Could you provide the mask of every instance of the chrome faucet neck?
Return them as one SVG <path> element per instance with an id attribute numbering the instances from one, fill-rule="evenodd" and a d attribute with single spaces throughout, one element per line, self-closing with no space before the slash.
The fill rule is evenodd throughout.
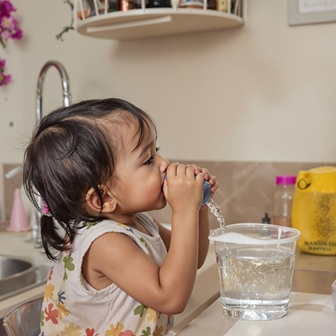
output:
<path id="1" fill-rule="evenodd" d="M 42 105 L 43 85 L 45 77 L 47 70 L 51 67 L 55 67 L 58 71 L 61 78 L 63 98 L 63 106 L 69 106 L 71 103 L 70 83 L 68 75 L 66 70 L 62 64 L 57 61 L 52 60 L 45 63 L 41 70 L 39 74 L 37 83 L 36 100 L 36 125 L 40 124 L 42 117 Z M 37 210 L 35 210 L 33 233 L 34 245 L 35 248 L 39 248 L 42 247 L 42 242 L 40 229 L 40 225 L 41 213 Z M 36 198 L 38 206 L 42 209 L 42 201 L 41 197 L 37 194 Z"/>
<path id="2" fill-rule="evenodd" d="M 66 70 L 62 64 L 57 61 L 51 60 L 47 62 L 42 68 L 39 74 L 37 83 L 36 100 L 36 123 L 39 124 L 42 118 L 42 105 L 43 85 L 45 77 L 47 70 L 51 67 L 55 67 L 58 71 L 60 75 L 61 79 L 63 99 L 63 106 L 69 106 L 71 103 L 70 83 L 68 75 Z"/>

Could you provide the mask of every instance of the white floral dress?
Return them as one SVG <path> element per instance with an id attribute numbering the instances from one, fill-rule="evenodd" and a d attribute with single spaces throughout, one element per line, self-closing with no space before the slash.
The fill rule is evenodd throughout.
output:
<path id="1" fill-rule="evenodd" d="M 159 234 L 157 225 L 148 214 L 142 213 L 137 215 L 138 223 L 144 227 L 150 234 L 149 236 L 128 226 L 113 221 L 107 220 L 96 223 L 88 223 L 84 228 L 80 229 L 72 244 L 71 251 L 61 254 L 61 256 L 51 269 L 45 291 L 41 314 L 41 336 L 54 336 L 58 335 L 75 336 L 163 336 L 172 326 L 172 318 L 138 302 L 128 295 L 114 284 L 100 290 L 93 289 L 85 280 L 81 272 L 83 258 L 93 241 L 102 235 L 109 232 L 117 232 L 128 236 L 150 257 L 160 266 L 167 253 L 166 248 Z"/>

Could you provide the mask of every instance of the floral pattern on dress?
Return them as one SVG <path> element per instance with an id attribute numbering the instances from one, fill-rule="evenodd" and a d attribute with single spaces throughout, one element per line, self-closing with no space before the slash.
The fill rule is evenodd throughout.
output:
<path id="1" fill-rule="evenodd" d="M 89 229 L 93 227 L 99 223 L 100 222 L 97 221 L 93 222 L 84 222 L 83 225 L 86 229 Z"/>
<path id="2" fill-rule="evenodd" d="M 58 318 L 62 320 L 64 318 L 62 317 L 66 317 L 69 316 L 71 312 L 70 311 L 66 309 L 65 305 L 61 303 L 58 303 L 57 306 L 58 314 Z"/>
<path id="3" fill-rule="evenodd" d="M 77 326 L 73 323 L 69 323 L 69 324 L 65 326 L 63 330 L 61 331 L 61 335 L 68 336 L 82 336 L 81 331 L 81 327 L 79 326 Z"/>
<path id="4" fill-rule="evenodd" d="M 44 294 L 44 300 L 48 302 L 50 301 L 48 300 L 51 300 L 53 296 L 53 292 L 55 288 L 55 286 L 50 283 L 49 282 L 46 286 Z"/>
<path id="5" fill-rule="evenodd" d="M 163 331 L 163 326 L 156 326 L 155 330 L 153 334 L 153 336 L 163 336 L 164 334 L 163 335 L 164 329 Z"/>
<path id="6" fill-rule="evenodd" d="M 93 329 L 87 328 L 85 331 L 85 336 L 99 336 L 99 334 L 94 332 L 96 331 Z"/>
<path id="7" fill-rule="evenodd" d="M 58 324 L 58 310 L 56 309 L 55 308 L 53 303 L 49 303 L 45 309 L 44 308 L 45 318 L 45 322 L 48 322 L 49 320 L 54 324 Z"/>
<path id="8" fill-rule="evenodd" d="M 53 272 L 54 268 L 54 266 L 52 266 L 50 272 L 49 273 L 48 280 L 51 281 L 52 279 Z"/>
<path id="9" fill-rule="evenodd" d="M 151 328 L 150 327 L 146 327 L 146 329 L 142 330 L 141 336 L 151 336 Z"/>
<path id="10" fill-rule="evenodd" d="M 73 271 L 75 268 L 75 266 L 73 262 L 73 258 L 71 257 L 71 253 L 69 254 L 64 256 L 63 260 L 64 266 L 64 272 L 63 281 L 67 280 L 68 278 L 67 274 L 67 270 L 69 271 Z"/>
<path id="11" fill-rule="evenodd" d="M 41 326 L 41 335 L 70 336 L 164 336 L 170 324 L 170 319 L 165 314 L 161 314 L 155 310 L 131 299 L 129 308 L 124 308 L 127 313 L 118 319 L 118 311 L 99 322 L 94 321 L 95 325 L 88 325 L 89 319 L 85 318 L 90 316 L 90 303 L 86 307 L 83 314 L 80 298 L 76 297 L 82 294 L 79 288 L 84 285 L 79 281 L 75 279 L 78 277 L 77 271 L 81 268 L 82 256 L 78 254 L 81 240 L 79 240 L 76 246 L 75 241 L 69 250 L 62 252 L 60 258 L 51 269 L 48 277 L 48 281 L 45 290 L 40 322 Z M 143 252 L 152 257 L 149 251 L 152 247 L 152 241 L 145 241 L 147 236 L 143 236 L 138 230 L 134 230 L 129 226 L 119 223 L 113 222 L 114 227 L 112 231 L 110 226 L 105 226 L 103 233 L 112 232 L 124 233 L 131 237 L 143 251 Z M 87 235 L 91 236 L 93 231 L 100 230 L 97 222 L 87 223 L 78 236 L 81 238 Z M 158 256 L 158 252 L 154 249 L 154 256 Z M 76 310 L 80 310 L 82 314 L 76 314 Z M 91 240 L 85 240 L 87 244 Z M 160 315 L 164 315 L 164 317 L 160 319 Z"/>
<path id="12" fill-rule="evenodd" d="M 117 322 L 115 326 L 112 324 L 110 325 L 110 329 L 105 332 L 105 336 L 119 336 L 123 329 L 124 329 L 124 325 L 122 323 L 118 322 Z"/>
<path id="13" fill-rule="evenodd" d="M 148 308 L 146 311 L 146 316 L 148 321 L 152 321 L 156 324 L 158 320 L 159 313 L 155 310 L 151 308 Z"/>

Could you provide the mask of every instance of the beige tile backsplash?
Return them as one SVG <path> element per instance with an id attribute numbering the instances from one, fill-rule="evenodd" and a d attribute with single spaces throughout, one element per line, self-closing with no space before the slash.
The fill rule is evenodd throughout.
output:
<path id="1" fill-rule="evenodd" d="M 275 177 L 278 175 L 296 175 L 301 170 L 305 170 L 324 165 L 331 165 L 335 167 L 336 163 L 314 163 L 270 162 L 225 162 L 195 161 L 199 166 L 208 168 L 211 173 L 216 176 L 220 186 L 213 199 L 218 203 L 225 218 L 227 224 L 243 222 L 260 222 L 265 212 L 272 213 L 272 199 L 275 188 Z M 4 179 L 4 190 L 5 218 L 9 220 L 13 197 L 14 189 L 22 184 L 22 176 L 19 174 L 11 180 Z M 168 204 L 165 209 L 158 211 L 153 211 L 152 214 L 157 220 L 163 223 L 170 223 L 171 219 L 171 211 Z M 19 164 L 4 164 L 3 168 L 4 174 Z M 215 229 L 218 225 L 214 217 L 215 216 L 211 216 L 211 227 Z M 187 161 L 184 163 L 192 163 Z"/>

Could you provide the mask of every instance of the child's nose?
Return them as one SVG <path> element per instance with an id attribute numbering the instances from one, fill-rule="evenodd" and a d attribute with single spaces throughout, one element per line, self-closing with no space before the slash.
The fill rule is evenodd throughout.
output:
<path id="1" fill-rule="evenodd" d="M 164 173 L 167 169 L 170 163 L 168 160 L 162 157 L 161 156 L 160 167 L 160 172 Z"/>

